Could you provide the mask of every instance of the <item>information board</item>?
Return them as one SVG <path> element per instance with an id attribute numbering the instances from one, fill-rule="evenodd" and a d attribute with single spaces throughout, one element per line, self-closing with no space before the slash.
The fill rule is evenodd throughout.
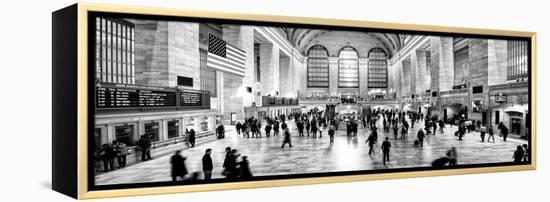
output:
<path id="1" fill-rule="evenodd" d="M 122 87 L 96 87 L 96 108 L 127 108 L 150 107 L 175 107 L 177 103 L 176 100 L 176 92 L 174 91 L 151 90 L 145 89 L 130 88 Z"/>

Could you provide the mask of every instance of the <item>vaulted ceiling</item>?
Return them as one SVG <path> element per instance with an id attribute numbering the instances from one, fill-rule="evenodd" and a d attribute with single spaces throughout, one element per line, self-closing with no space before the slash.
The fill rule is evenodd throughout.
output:
<path id="1" fill-rule="evenodd" d="M 307 52 L 307 48 L 316 43 L 316 39 L 325 34 L 331 32 L 331 30 L 313 29 L 301 28 L 291 28 L 283 27 L 275 29 L 301 52 L 304 54 Z M 398 52 L 405 44 L 406 39 L 410 35 L 401 34 L 387 33 L 365 32 L 364 34 L 371 36 L 378 40 L 382 45 L 389 53 L 390 58 Z"/>

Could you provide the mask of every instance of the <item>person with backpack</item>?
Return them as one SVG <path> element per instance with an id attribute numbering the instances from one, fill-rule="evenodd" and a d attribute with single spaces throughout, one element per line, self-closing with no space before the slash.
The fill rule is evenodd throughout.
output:
<path id="1" fill-rule="evenodd" d="M 328 133 L 330 140 L 330 144 L 333 144 L 334 143 L 335 127 L 332 125 L 330 125 L 329 128 Z"/>

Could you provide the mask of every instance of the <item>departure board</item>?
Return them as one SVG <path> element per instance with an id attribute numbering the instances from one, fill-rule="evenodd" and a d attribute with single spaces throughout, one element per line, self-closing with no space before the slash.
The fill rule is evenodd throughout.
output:
<path id="1" fill-rule="evenodd" d="M 96 108 L 129 108 L 152 107 L 175 107 L 177 103 L 176 92 L 167 90 L 157 90 L 143 89 L 127 87 L 97 87 L 96 94 Z"/>
<path id="2" fill-rule="evenodd" d="M 180 97 L 179 106 L 201 106 L 202 102 L 202 97 L 201 99 L 202 94 L 201 93 L 191 92 L 179 91 Z"/>

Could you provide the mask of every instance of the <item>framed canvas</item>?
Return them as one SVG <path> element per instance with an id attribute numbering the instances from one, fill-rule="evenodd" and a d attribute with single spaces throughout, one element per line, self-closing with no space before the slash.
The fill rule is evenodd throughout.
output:
<path id="1" fill-rule="evenodd" d="M 536 169 L 536 68 L 536 33 L 530 32 L 464 28 L 300 17 L 223 13 L 201 11 L 79 3 L 53 12 L 53 54 L 52 58 L 53 92 L 53 189 L 78 199 L 326 183 L 509 171 Z"/>

